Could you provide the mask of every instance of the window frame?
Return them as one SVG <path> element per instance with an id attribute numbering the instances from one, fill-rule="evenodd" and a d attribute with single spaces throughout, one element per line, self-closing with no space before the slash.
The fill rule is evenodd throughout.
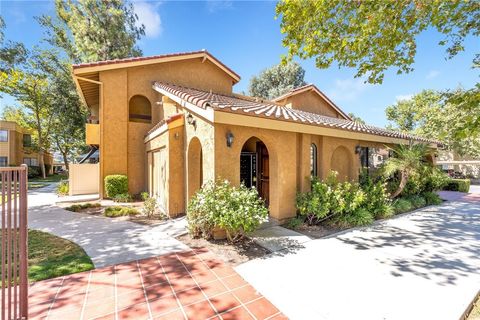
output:
<path id="1" fill-rule="evenodd" d="M 0 129 L 0 142 L 8 142 L 9 140 L 9 130 L 4 129 Z M 2 133 L 4 132 L 6 133 L 6 137 L 4 141 Z"/>
<path id="2" fill-rule="evenodd" d="M 8 165 L 8 157 L 6 156 L 0 156 L 0 167 L 7 167 Z M 5 165 L 3 165 L 3 159 L 5 159 Z"/>

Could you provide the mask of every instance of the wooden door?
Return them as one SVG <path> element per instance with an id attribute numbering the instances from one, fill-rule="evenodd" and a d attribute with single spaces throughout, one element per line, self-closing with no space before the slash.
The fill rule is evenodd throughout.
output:
<path id="1" fill-rule="evenodd" d="M 258 172 L 257 176 L 258 184 L 257 184 L 260 197 L 265 200 L 266 205 L 269 206 L 269 158 L 268 151 L 266 147 L 263 142 L 257 142 L 257 151 L 258 157 L 257 155 L 258 163 Z"/>

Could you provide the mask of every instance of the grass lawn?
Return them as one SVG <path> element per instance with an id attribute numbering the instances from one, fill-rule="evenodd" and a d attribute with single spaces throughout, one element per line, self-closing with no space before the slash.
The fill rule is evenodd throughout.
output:
<path id="1" fill-rule="evenodd" d="M 35 230 L 29 230 L 29 238 L 28 242 L 29 250 L 29 261 L 28 276 L 30 281 L 37 281 L 89 270 L 94 269 L 94 266 L 90 258 L 81 247 L 70 241 L 47 233 Z"/>
<path id="2" fill-rule="evenodd" d="M 37 177 L 28 179 L 28 185 L 29 189 L 35 189 L 39 188 L 44 187 L 50 184 L 50 183 L 59 182 L 68 178 L 66 175 L 59 174 L 56 174 L 48 176 L 44 179 L 40 178 L 42 177 Z"/>

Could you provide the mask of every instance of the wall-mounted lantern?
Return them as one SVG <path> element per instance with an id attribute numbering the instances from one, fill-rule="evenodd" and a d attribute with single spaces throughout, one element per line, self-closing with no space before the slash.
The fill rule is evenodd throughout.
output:
<path id="1" fill-rule="evenodd" d="M 358 145 L 355 147 L 355 154 L 360 154 L 362 147 Z"/>
<path id="2" fill-rule="evenodd" d="M 196 122 L 196 121 L 191 113 L 188 113 L 187 117 L 185 118 L 187 118 L 187 122 L 189 125 L 193 125 L 194 126 Z"/>
<path id="3" fill-rule="evenodd" d="M 234 136 L 232 132 L 228 131 L 230 132 L 227 132 L 226 137 L 226 142 L 228 148 L 229 146 L 229 149 L 232 145 L 234 140 Z"/>

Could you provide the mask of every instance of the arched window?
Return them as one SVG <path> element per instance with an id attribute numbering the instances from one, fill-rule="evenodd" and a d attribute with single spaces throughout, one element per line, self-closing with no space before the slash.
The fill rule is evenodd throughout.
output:
<path id="1" fill-rule="evenodd" d="M 129 104 L 129 121 L 134 122 L 151 123 L 152 115 L 151 105 L 149 100 L 145 97 L 140 95 L 135 95 L 130 99 Z"/>
<path id="2" fill-rule="evenodd" d="M 311 176 L 316 176 L 318 175 L 317 164 L 317 146 L 313 143 L 312 142 L 311 147 L 310 161 L 311 169 Z"/>

